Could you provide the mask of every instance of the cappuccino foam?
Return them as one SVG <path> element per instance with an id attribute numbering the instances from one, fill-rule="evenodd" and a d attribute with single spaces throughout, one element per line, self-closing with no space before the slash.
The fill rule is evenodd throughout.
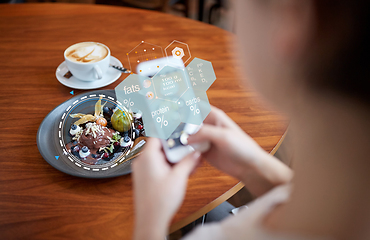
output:
<path id="1" fill-rule="evenodd" d="M 66 52 L 65 56 L 70 60 L 74 62 L 85 63 L 90 63 L 97 62 L 105 58 L 108 54 L 108 49 L 104 46 L 98 43 L 90 42 L 81 42 L 83 43 L 78 43 L 71 46 L 66 50 Z"/>

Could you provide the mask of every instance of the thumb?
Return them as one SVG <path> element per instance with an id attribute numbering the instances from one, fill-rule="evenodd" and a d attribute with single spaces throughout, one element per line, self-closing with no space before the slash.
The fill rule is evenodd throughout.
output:
<path id="1" fill-rule="evenodd" d="M 159 139 L 155 138 L 148 138 L 147 141 L 146 145 L 145 143 L 145 148 L 147 152 L 157 151 L 161 150 L 161 143 Z"/>
<path id="2" fill-rule="evenodd" d="M 207 141 L 212 143 L 216 145 L 222 144 L 222 142 L 224 139 L 225 134 L 223 133 L 224 129 L 219 127 L 213 126 L 215 125 L 204 124 L 196 134 L 192 135 L 189 136 L 188 140 L 188 144 L 198 143 L 201 142 L 205 142 Z"/>
<path id="3" fill-rule="evenodd" d="M 174 165 L 173 170 L 173 171 L 176 176 L 187 177 L 191 174 L 198 164 L 199 162 L 201 153 L 197 151 L 193 152 L 184 157 L 181 161 Z"/>

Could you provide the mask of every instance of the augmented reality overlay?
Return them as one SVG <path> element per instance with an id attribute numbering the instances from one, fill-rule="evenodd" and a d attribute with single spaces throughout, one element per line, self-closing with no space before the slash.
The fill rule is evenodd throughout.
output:
<path id="1" fill-rule="evenodd" d="M 185 68 L 184 62 L 190 60 L 191 56 L 189 48 L 187 44 L 178 41 L 174 41 L 165 48 L 166 58 L 163 54 L 162 48 L 153 44 L 142 42 L 127 54 L 129 60 L 132 73 L 115 88 L 116 95 L 118 104 L 122 105 L 134 112 L 141 112 L 145 127 L 147 136 L 167 139 L 181 122 L 189 123 L 200 125 L 204 120 L 211 110 L 206 91 L 216 79 L 212 63 L 195 57 Z"/>

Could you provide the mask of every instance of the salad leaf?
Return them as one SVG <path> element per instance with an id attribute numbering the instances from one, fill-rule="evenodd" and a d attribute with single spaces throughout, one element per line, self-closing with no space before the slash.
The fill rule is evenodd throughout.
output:
<path id="1" fill-rule="evenodd" d="M 110 153 L 113 153 L 114 149 L 114 144 L 111 144 L 109 149 Z"/>
<path id="2" fill-rule="evenodd" d="M 121 138 L 121 135 L 120 137 L 119 132 L 118 134 L 117 132 L 113 134 L 112 139 L 118 142 Z"/>

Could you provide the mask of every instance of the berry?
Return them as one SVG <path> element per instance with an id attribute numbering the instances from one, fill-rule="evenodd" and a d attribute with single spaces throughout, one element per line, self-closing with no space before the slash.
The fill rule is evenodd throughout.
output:
<path id="1" fill-rule="evenodd" d="M 120 146 L 120 143 L 118 142 L 114 142 L 114 146 Z"/>
<path id="2" fill-rule="evenodd" d="M 82 147 L 81 151 L 82 149 L 82 152 L 87 153 L 89 150 L 87 146 L 83 146 L 85 147 Z"/>
<path id="3" fill-rule="evenodd" d="M 104 127 L 107 126 L 107 120 L 105 118 L 101 117 L 100 117 L 96 120 L 96 124 L 100 125 Z"/>
<path id="4" fill-rule="evenodd" d="M 143 128 L 143 126 L 142 125 L 138 125 L 137 128 L 137 129 L 142 130 Z"/>
<path id="5" fill-rule="evenodd" d="M 72 130 L 76 130 L 77 129 L 77 125 L 73 124 L 71 127 Z"/>
<path id="6" fill-rule="evenodd" d="M 124 138 L 124 142 L 126 142 L 126 143 L 130 141 L 131 140 L 129 136 L 125 136 Z"/>
<path id="7" fill-rule="evenodd" d="M 135 139 L 139 137 L 140 135 L 140 131 L 137 129 L 132 130 L 134 131 L 135 135 Z"/>
<path id="8" fill-rule="evenodd" d="M 108 158 L 109 156 L 110 155 L 106 152 L 105 152 L 102 157 L 104 158 Z"/>
<path id="9" fill-rule="evenodd" d="M 107 114 L 111 113 L 111 111 L 108 107 L 104 106 L 103 109 L 103 113 L 107 113 Z"/>
<path id="10" fill-rule="evenodd" d="M 77 146 L 75 146 L 72 150 L 76 152 L 77 152 L 81 149 L 80 148 L 77 144 Z"/>

